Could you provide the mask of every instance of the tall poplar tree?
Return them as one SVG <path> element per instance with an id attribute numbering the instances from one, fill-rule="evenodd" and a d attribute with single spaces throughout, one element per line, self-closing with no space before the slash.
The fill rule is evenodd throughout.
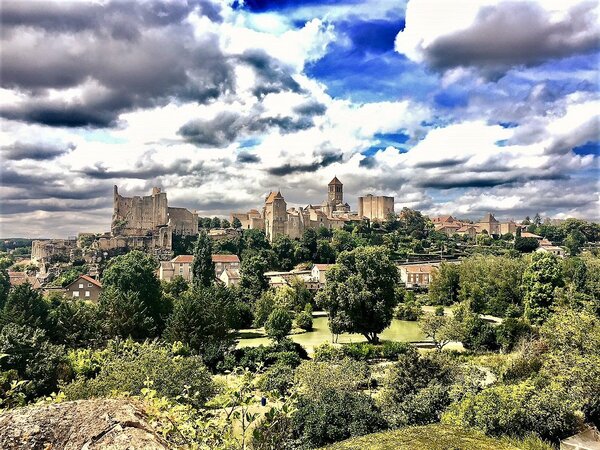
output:
<path id="1" fill-rule="evenodd" d="M 202 286 L 207 287 L 213 284 L 215 277 L 215 267 L 212 258 L 212 242 L 210 238 L 204 230 L 201 230 L 195 245 L 194 252 L 194 256 L 192 266 L 193 284 L 196 286 Z"/>

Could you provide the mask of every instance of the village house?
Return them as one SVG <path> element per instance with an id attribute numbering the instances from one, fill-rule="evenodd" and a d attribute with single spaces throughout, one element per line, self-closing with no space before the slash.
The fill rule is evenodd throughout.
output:
<path id="1" fill-rule="evenodd" d="M 98 281 L 86 275 L 81 275 L 63 289 L 67 297 L 75 299 L 87 300 L 97 302 L 102 291 L 102 284 Z"/>
<path id="2" fill-rule="evenodd" d="M 304 270 L 294 269 L 290 271 L 272 271 L 264 273 L 264 274 L 268 281 L 271 288 L 277 288 L 282 286 L 289 285 L 293 278 L 297 278 L 303 281 L 308 289 L 312 291 L 316 291 L 321 287 L 318 281 L 313 278 L 311 270 Z"/>
<path id="3" fill-rule="evenodd" d="M 238 285 L 240 281 L 240 274 L 238 269 L 231 269 L 225 268 L 219 277 L 219 280 L 224 283 L 225 286 L 229 287 Z"/>
<path id="4" fill-rule="evenodd" d="M 8 273 L 10 285 L 12 287 L 18 286 L 27 283 L 31 285 L 33 289 L 40 289 L 41 287 L 40 281 L 35 277 L 27 274 L 26 272 L 21 272 L 9 271 Z"/>
<path id="5" fill-rule="evenodd" d="M 224 270 L 232 270 L 239 271 L 240 265 L 240 261 L 238 255 L 220 254 L 212 254 L 212 260 L 215 265 L 215 275 L 219 278 Z"/>
<path id="6" fill-rule="evenodd" d="M 311 271 L 311 276 L 313 280 L 317 282 L 322 286 L 326 283 L 326 274 L 327 270 L 333 266 L 333 264 L 314 264 Z"/>
<path id="7" fill-rule="evenodd" d="M 160 263 L 159 274 L 159 280 L 170 281 L 177 276 L 181 276 L 185 281 L 190 282 L 192 279 L 192 273 L 193 255 L 180 255 L 169 261 L 164 261 Z M 239 270 L 240 265 L 240 261 L 237 255 L 214 254 L 212 256 L 212 260 L 215 265 L 215 277 L 219 278 L 225 269 Z"/>
<path id="8" fill-rule="evenodd" d="M 431 282 L 433 271 L 437 270 L 437 266 L 430 264 L 412 264 L 410 265 L 399 265 L 399 271 L 401 280 L 407 288 L 427 288 Z"/>

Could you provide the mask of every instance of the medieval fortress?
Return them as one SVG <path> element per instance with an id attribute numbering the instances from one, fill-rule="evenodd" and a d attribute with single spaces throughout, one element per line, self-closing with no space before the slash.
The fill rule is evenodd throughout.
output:
<path id="1" fill-rule="evenodd" d="M 172 246 L 173 235 L 185 236 L 198 234 L 198 214 L 185 208 L 169 206 L 166 192 L 162 192 L 160 188 L 154 187 L 150 195 L 144 196 L 125 197 L 119 194 L 118 187 L 114 185 L 113 196 L 113 214 L 110 232 L 102 234 L 80 233 L 76 239 L 35 240 L 32 244 L 32 260 L 41 265 L 42 271 L 52 263 L 79 259 L 92 264 L 107 256 L 130 250 L 139 249 L 155 255 L 160 260 L 169 260 L 173 257 Z M 309 205 L 303 208 L 288 208 L 284 198 L 280 192 L 271 192 L 266 198 L 262 213 L 255 209 L 245 213 L 232 213 L 230 219 L 239 218 L 243 229 L 259 229 L 265 232 L 270 241 L 278 234 L 300 239 L 305 229 L 324 227 L 329 229 L 342 228 L 345 222 L 358 221 L 365 219 L 383 221 L 394 211 L 394 198 L 369 195 L 358 198 L 358 212 L 352 212 L 348 203 L 344 203 L 342 183 L 335 176 L 328 186 L 328 198 L 320 205 Z"/>
<path id="2" fill-rule="evenodd" d="M 365 219 L 382 222 L 388 219 L 389 214 L 394 213 L 394 197 L 378 196 L 369 195 L 358 198 L 358 212 L 352 212 L 348 203 L 344 203 L 343 192 L 343 185 L 338 178 L 334 177 L 328 185 L 328 193 L 327 198 L 321 205 L 309 205 L 299 208 L 287 208 L 287 204 L 281 192 L 270 192 L 266 198 L 261 214 L 258 210 L 253 209 L 245 213 L 231 213 L 231 221 L 238 219 L 242 225 L 242 229 L 259 229 L 264 231 L 267 237 L 271 241 L 278 235 L 288 236 L 293 239 L 300 238 L 306 229 L 324 227 L 328 229 L 337 229 L 342 228 L 346 222 L 359 222 Z"/>

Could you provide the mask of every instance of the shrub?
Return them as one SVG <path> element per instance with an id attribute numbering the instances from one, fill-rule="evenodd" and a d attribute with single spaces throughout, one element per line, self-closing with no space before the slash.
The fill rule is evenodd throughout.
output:
<path id="1" fill-rule="evenodd" d="M 270 392 L 273 392 L 281 396 L 288 394 L 289 390 L 293 385 L 294 371 L 292 367 L 286 364 L 277 363 L 269 368 L 259 379 L 258 385 L 260 389 Z"/>
<path id="2" fill-rule="evenodd" d="M 295 319 L 296 325 L 298 327 L 306 331 L 311 331 L 313 328 L 313 322 L 312 315 L 305 311 L 301 311 L 303 312 L 298 313 Z"/>
<path id="3" fill-rule="evenodd" d="M 385 341 L 382 346 L 381 351 L 381 356 L 386 359 L 391 360 L 396 360 L 401 355 L 411 352 L 413 348 L 411 344 L 405 342 Z"/>
<path id="4" fill-rule="evenodd" d="M 293 432 L 301 448 L 316 448 L 354 436 L 359 436 L 375 432 L 384 428 L 386 424 L 381 414 L 371 397 L 361 392 L 342 391 L 331 389 L 326 389 L 317 396 L 309 396 L 303 395 L 299 397 L 297 409 L 292 418 L 292 424 Z"/>
<path id="5" fill-rule="evenodd" d="M 450 369 L 445 361 L 437 354 L 421 356 L 414 348 L 399 357 L 398 361 L 393 365 L 384 381 L 384 389 L 382 393 L 384 415 L 391 425 L 397 427 L 401 426 L 432 423 L 438 421 L 442 413 L 450 402 L 449 388 L 453 380 Z"/>
<path id="6" fill-rule="evenodd" d="M 162 396 L 173 398 L 186 394 L 188 402 L 197 405 L 201 405 L 214 393 L 214 388 L 210 374 L 199 356 L 184 357 L 173 355 L 170 347 L 165 347 L 155 343 L 136 344 L 129 342 L 122 348 L 111 348 L 109 353 L 97 376 L 91 379 L 79 378 L 64 387 L 63 392 L 68 400 L 72 400 L 107 396 L 114 392 L 126 392 L 138 396 L 149 378 L 153 383 L 158 393 Z"/>
<path id="7" fill-rule="evenodd" d="M 396 319 L 400 320 L 413 321 L 417 321 L 421 317 L 422 313 L 421 307 L 413 303 L 402 303 L 397 306 L 394 314 Z"/>
<path id="8" fill-rule="evenodd" d="M 338 361 L 344 357 L 344 352 L 342 348 L 334 346 L 328 342 L 324 342 L 324 343 L 314 348 L 313 359 L 316 361 Z"/>

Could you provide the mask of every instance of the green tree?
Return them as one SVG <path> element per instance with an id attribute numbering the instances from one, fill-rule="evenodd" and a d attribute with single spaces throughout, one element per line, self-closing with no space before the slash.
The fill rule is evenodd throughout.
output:
<path id="1" fill-rule="evenodd" d="M 102 277 L 103 290 L 100 303 L 101 308 L 114 318 L 123 315 L 111 307 L 116 306 L 129 297 L 136 306 L 132 309 L 126 308 L 131 311 L 136 311 L 148 320 L 142 320 L 147 325 L 141 328 L 148 329 L 149 321 L 154 324 L 149 328 L 154 328 L 155 332 L 160 332 L 164 324 L 164 320 L 170 311 L 170 306 L 167 302 L 163 301 L 160 282 L 156 276 L 156 269 L 158 264 L 155 258 L 140 251 L 133 251 L 126 254 L 112 259 Z M 124 321 L 118 321 L 113 324 L 122 323 Z M 106 301 L 101 301 L 104 296 Z"/>
<path id="2" fill-rule="evenodd" d="M 457 302 L 460 287 L 459 280 L 459 269 L 458 265 L 450 263 L 442 262 L 440 265 L 438 270 L 434 271 L 430 285 L 428 294 L 431 302 L 437 305 L 451 305 Z"/>
<path id="3" fill-rule="evenodd" d="M 232 322 L 236 319 L 236 299 L 230 290 L 220 284 L 210 287 L 202 287 L 198 286 L 191 290 L 186 292 L 175 301 L 173 312 L 169 319 L 164 335 L 171 342 L 181 341 L 190 348 L 199 352 L 204 358 L 209 367 L 215 368 L 218 360 L 222 360 L 224 353 L 233 342 L 230 334 Z"/>
<path id="4" fill-rule="evenodd" d="M 217 229 L 221 227 L 221 219 L 215 216 L 211 220 L 210 228 Z"/>
<path id="5" fill-rule="evenodd" d="M 290 312 L 288 310 L 280 308 L 276 308 L 270 313 L 265 325 L 265 331 L 270 338 L 276 341 L 280 341 L 291 332 L 292 324 L 292 320 Z"/>
<path id="6" fill-rule="evenodd" d="M 253 308 L 253 326 L 258 328 L 264 326 L 270 314 L 275 307 L 275 295 L 273 290 L 268 290 L 263 292 L 259 299 L 254 303 Z"/>
<path id="7" fill-rule="evenodd" d="M 194 249 L 194 256 L 191 271 L 192 269 L 192 281 L 194 285 L 206 287 L 211 286 L 215 280 L 215 266 L 212 260 L 212 241 L 205 231 L 200 231 Z"/>
<path id="8" fill-rule="evenodd" d="M 26 381 L 25 393 L 28 399 L 33 399 L 56 391 L 59 382 L 67 372 L 64 347 L 51 344 L 43 329 L 30 327 L 24 324 L 11 323 L 4 326 L 0 334 L 0 354 L 4 357 L 0 358 L 0 371 L 15 370 L 21 380 Z"/>
<path id="9" fill-rule="evenodd" d="M 281 270 L 287 271 L 292 269 L 296 263 L 295 254 L 296 250 L 296 246 L 294 242 L 288 236 L 282 235 L 277 235 L 274 240 L 272 246 L 277 258 L 278 266 Z"/>
<path id="10" fill-rule="evenodd" d="M 125 292 L 113 287 L 104 288 L 99 301 L 99 315 L 102 321 L 102 325 L 109 337 L 121 337 L 125 338 L 130 337 L 134 339 L 143 339 L 159 335 L 159 326 L 156 321 L 160 319 L 150 311 L 149 305 L 142 298 L 138 292 L 128 291 Z"/>
<path id="11" fill-rule="evenodd" d="M 317 248 L 316 257 L 315 261 L 318 263 L 322 263 L 326 264 L 335 262 L 336 256 L 335 251 L 329 241 L 325 239 L 321 239 L 317 241 Z"/>
<path id="12" fill-rule="evenodd" d="M 236 217 L 234 217 L 231 223 L 232 227 L 236 229 L 240 229 L 242 228 L 242 224 L 240 220 Z"/>
<path id="13" fill-rule="evenodd" d="M 531 253 L 539 247 L 539 242 L 537 238 L 529 237 L 524 237 L 516 236 L 514 242 L 514 249 L 522 253 Z"/>
<path id="14" fill-rule="evenodd" d="M 421 425 L 439 421 L 442 413 L 450 403 L 449 389 L 453 379 L 451 366 L 436 354 L 422 356 L 412 347 L 410 350 L 398 357 L 398 362 L 394 363 L 383 381 L 383 389 L 381 397 L 384 416 L 392 427 L 403 427 L 409 425 Z"/>
<path id="15" fill-rule="evenodd" d="M 317 234 L 315 230 L 311 228 L 307 228 L 303 233 L 298 250 L 298 259 L 302 261 L 317 261 Z"/>
<path id="16" fill-rule="evenodd" d="M 11 323 L 27 326 L 34 328 L 46 328 L 48 324 L 48 305 L 41 296 L 40 292 L 36 290 L 27 282 L 11 289 L 8 296 L 1 313 L 1 324 L 4 325 Z"/>
<path id="17" fill-rule="evenodd" d="M 221 228 L 230 228 L 231 226 L 230 222 L 226 219 L 222 219 L 221 222 Z"/>
<path id="18" fill-rule="evenodd" d="M 102 333 L 97 304 L 80 300 L 62 299 L 57 302 L 52 304 L 49 314 L 49 334 L 53 342 L 65 345 L 70 348 L 86 346 L 91 346 L 98 343 L 102 338 Z"/>
<path id="19" fill-rule="evenodd" d="M 327 273 L 327 282 L 324 288 L 317 294 L 317 303 L 328 311 L 331 327 L 333 323 L 332 333 L 346 332 L 363 334 L 369 342 L 374 343 L 378 342 L 378 334 L 390 325 L 398 298 L 396 288 L 399 279 L 397 268 L 390 258 L 389 252 L 384 247 L 361 247 L 349 252 L 344 252 L 338 256 L 337 262 Z"/>
<path id="20" fill-rule="evenodd" d="M 561 270 L 558 260 L 553 254 L 547 253 L 534 253 L 531 262 L 525 271 L 523 277 L 523 285 L 525 293 L 524 304 L 525 302 L 525 317 L 534 324 L 538 324 L 544 321 L 548 317 L 554 301 L 554 294 L 555 288 L 561 286 L 563 282 Z"/>
<path id="21" fill-rule="evenodd" d="M 3 308 L 8 296 L 10 288 L 10 279 L 8 275 L 8 272 L 5 267 L 0 267 L 0 310 Z"/>
<path id="22" fill-rule="evenodd" d="M 463 335 L 463 330 L 462 325 L 455 317 L 447 316 L 439 316 L 431 314 L 425 314 L 421 320 L 421 327 L 423 332 L 434 344 L 438 351 L 442 350 L 447 344 L 453 341 L 460 341 Z"/>
<path id="23" fill-rule="evenodd" d="M 335 252 L 338 254 L 344 251 L 351 251 L 358 246 L 355 239 L 351 233 L 345 230 L 339 229 L 335 229 L 333 232 L 332 242 L 332 246 Z"/>
<path id="24" fill-rule="evenodd" d="M 266 278 L 264 274 L 268 268 L 268 264 L 262 256 L 258 255 L 253 255 L 242 260 L 240 271 L 240 288 L 242 292 L 242 296 L 248 301 L 252 303 L 256 301 L 269 286 Z"/>
<path id="25" fill-rule="evenodd" d="M 580 254 L 581 250 L 586 243 L 586 239 L 583 233 L 577 229 L 573 229 L 575 230 L 570 231 L 564 241 L 564 245 L 566 246 L 570 256 L 576 256 Z"/>

